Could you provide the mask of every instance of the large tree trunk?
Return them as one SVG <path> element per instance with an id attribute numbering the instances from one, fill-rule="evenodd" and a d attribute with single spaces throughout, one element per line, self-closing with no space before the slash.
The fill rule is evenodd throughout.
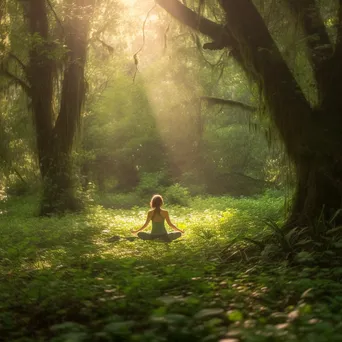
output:
<path id="1" fill-rule="evenodd" d="M 310 225 L 321 218 L 328 219 L 333 217 L 342 204 L 342 92 L 342 2 L 340 6 L 337 21 L 337 37 L 334 48 L 328 35 L 315 0 L 283 0 L 284 5 L 289 7 L 302 28 L 303 33 L 306 37 L 307 59 L 312 68 L 317 92 L 317 100 L 315 104 L 309 103 L 287 64 L 259 12 L 251 0 L 218 0 L 226 14 L 227 24 L 222 26 L 198 15 L 176 0 L 157 0 L 158 3 L 183 23 L 212 38 L 214 42 L 203 46 L 212 49 L 219 49 L 227 47 L 231 50 L 231 54 L 260 89 L 272 120 L 286 148 L 287 154 L 295 166 L 297 178 L 296 192 L 292 209 L 287 226 L 302 225 Z M 342 220 L 340 215 L 337 219 Z"/>
<path id="2" fill-rule="evenodd" d="M 296 191 L 294 198 L 291 215 L 288 220 L 288 226 L 291 227 L 299 225 L 313 225 L 318 218 L 328 221 L 333 217 L 342 206 L 342 187 L 341 180 L 342 168 L 330 158 L 321 159 L 307 158 L 303 157 L 301 161 L 297 162 L 296 167 L 297 178 Z M 341 223 L 341 218 L 337 215 L 335 223 Z"/>
<path id="3" fill-rule="evenodd" d="M 296 225 L 313 225 L 319 219 L 328 221 L 335 216 L 335 224 L 342 224 L 342 219 L 341 215 L 336 215 L 342 207 L 342 148 L 341 115 L 332 108 L 327 111 L 313 111 L 311 124 L 307 127 L 311 135 L 305 135 L 303 138 L 308 149 L 304 151 L 299 150 L 294 160 L 297 180 L 296 185 L 296 190 L 293 202 L 292 211 L 287 223 L 289 227 Z"/>
<path id="4" fill-rule="evenodd" d="M 42 197 L 40 213 L 42 215 L 48 215 L 54 213 L 60 213 L 68 211 L 76 211 L 82 208 L 82 203 L 75 195 L 76 182 L 72 172 L 72 163 L 70 154 L 65 154 L 57 150 L 55 151 L 51 151 L 47 159 L 41 160 L 41 173 L 43 181 L 43 197 Z"/>
<path id="5" fill-rule="evenodd" d="M 87 37 L 89 29 L 89 14 L 92 2 L 77 0 L 70 4 L 68 16 L 63 28 L 66 47 L 68 51 L 65 60 L 60 99 L 60 107 L 57 119 L 53 111 L 54 82 L 58 82 L 57 61 L 52 58 L 54 46 L 50 41 L 46 0 L 32 0 L 27 13 L 31 33 L 37 41 L 33 43 L 30 50 L 29 71 L 29 81 L 31 88 L 32 105 L 37 139 L 38 160 L 43 181 L 43 196 L 41 206 L 41 214 L 45 215 L 57 212 L 74 211 L 80 208 L 80 202 L 75 195 L 76 182 L 73 176 L 72 159 L 71 154 L 85 93 L 84 78 L 84 72 L 87 48 Z"/>

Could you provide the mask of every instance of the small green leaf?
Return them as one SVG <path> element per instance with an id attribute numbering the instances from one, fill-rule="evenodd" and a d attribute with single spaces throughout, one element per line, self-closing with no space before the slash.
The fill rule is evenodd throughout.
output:
<path id="1" fill-rule="evenodd" d="M 241 311 L 237 310 L 230 310 L 232 311 L 228 311 L 227 314 L 229 320 L 234 322 L 239 321 L 243 319 L 243 315 Z"/>

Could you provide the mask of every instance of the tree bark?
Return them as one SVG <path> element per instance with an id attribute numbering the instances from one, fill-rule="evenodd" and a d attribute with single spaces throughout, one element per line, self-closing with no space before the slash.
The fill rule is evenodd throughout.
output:
<path id="1" fill-rule="evenodd" d="M 288 223 L 295 225 L 311 224 L 321 217 L 328 219 L 341 205 L 342 194 L 340 185 L 342 140 L 341 129 L 341 116 L 329 102 L 329 108 L 312 108 L 306 99 L 286 64 L 261 17 L 252 3 L 247 0 L 241 0 L 237 2 L 232 0 L 222 0 L 222 5 L 227 14 L 227 19 L 233 34 L 238 37 L 240 43 L 245 52 L 243 56 L 246 64 L 250 62 L 252 66 L 250 74 L 264 93 L 264 98 L 274 122 L 282 138 L 289 156 L 295 165 L 297 173 L 297 183 L 294 204 Z M 327 71 L 326 64 L 331 52 L 328 48 L 326 57 L 312 58 L 310 60 L 316 73 L 316 83 L 322 97 L 321 103 L 325 104 L 324 95 L 329 95 L 327 77 L 321 77 L 321 64 Z M 320 36 L 323 29 L 318 25 Z M 336 107 L 341 106 L 334 100 Z"/>
<path id="2" fill-rule="evenodd" d="M 58 82 L 57 76 L 57 61 L 51 58 L 53 46 L 50 42 L 47 6 L 45 0 L 32 0 L 26 14 L 33 39 L 29 54 L 28 80 L 31 86 L 32 107 L 36 132 L 38 157 L 40 170 L 43 181 L 43 196 L 41 204 L 41 214 L 46 215 L 58 212 L 73 211 L 80 209 L 81 205 L 75 194 L 76 184 L 73 174 L 72 159 L 71 155 L 85 94 L 84 76 L 87 48 L 87 39 L 89 28 L 90 13 L 93 4 L 92 0 L 86 1 L 77 0 L 70 4 L 68 19 L 64 28 L 65 42 L 68 51 L 65 60 L 59 113 L 54 123 L 55 115 L 53 111 L 54 82 Z"/>
<path id="3" fill-rule="evenodd" d="M 49 155 L 50 145 L 49 143 L 53 127 L 52 117 L 53 118 L 52 108 L 53 88 L 53 74 L 54 64 L 52 60 L 48 58 L 47 53 L 42 53 L 47 46 L 46 45 L 49 30 L 45 0 L 32 0 L 31 6 L 28 7 L 28 13 L 30 32 L 34 39 L 42 38 L 40 43 L 32 42 L 29 54 L 28 79 L 31 86 L 31 94 L 34 122 L 36 130 L 36 136 L 39 164 L 42 175 L 46 173 L 45 163 Z"/>
<path id="4" fill-rule="evenodd" d="M 41 162 L 42 165 L 41 172 L 43 180 L 43 195 L 41 203 L 40 214 L 45 215 L 68 212 L 68 211 L 75 212 L 83 208 L 81 201 L 75 196 L 76 184 L 72 171 L 72 162 L 70 154 L 64 154 L 57 150 L 51 150 L 48 158 Z"/>
<path id="5" fill-rule="evenodd" d="M 287 226 L 311 224 L 323 217 L 329 220 L 342 205 L 342 105 L 342 65 L 340 61 L 342 54 L 342 4 L 339 8 L 336 47 L 333 49 L 315 2 L 311 0 L 298 1 L 292 0 L 285 1 L 301 21 L 303 30 L 307 37 L 308 61 L 312 67 L 318 93 L 319 106 L 313 108 L 304 95 L 255 5 L 249 0 L 221 0 L 220 3 L 226 14 L 227 24 L 223 27 L 226 39 L 222 39 L 219 28 L 212 30 L 213 24 L 209 23 L 200 16 L 188 18 L 189 9 L 183 11 L 178 0 L 157 0 L 158 3 L 183 23 L 220 42 L 220 48 L 233 47 L 235 52 L 233 55 L 248 75 L 258 86 L 262 94 L 272 120 L 296 169 L 297 183 L 292 211 Z M 201 25 L 194 26 L 194 22 L 200 22 Z M 313 39 L 316 34 L 318 39 Z"/>
<path id="6" fill-rule="evenodd" d="M 291 214 L 287 221 L 286 227 L 290 228 L 294 226 L 302 226 L 309 225 L 313 227 L 317 225 L 317 219 L 326 222 L 330 221 L 342 207 L 342 167 L 341 163 L 335 162 L 332 158 L 326 157 L 322 159 L 313 157 L 303 158 L 296 164 L 297 184 Z M 334 224 L 342 224 L 341 216 L 337 215 Z M 323 229 L 326 226 L 322 225 Z"/>

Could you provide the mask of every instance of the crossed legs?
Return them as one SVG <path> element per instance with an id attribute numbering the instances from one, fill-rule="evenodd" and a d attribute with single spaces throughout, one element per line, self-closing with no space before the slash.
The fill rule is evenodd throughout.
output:
<path id="1" fill-rule="evenodd" d="M 173 232 L 162 235 L 153 235 L 149 233 L 143 232 L 139 232 L 137 235 L 140 239 L 145 240 L 157 240 L 165 242 L 171 242 L 179 238 L 182 234 L 179 232 Z"/>

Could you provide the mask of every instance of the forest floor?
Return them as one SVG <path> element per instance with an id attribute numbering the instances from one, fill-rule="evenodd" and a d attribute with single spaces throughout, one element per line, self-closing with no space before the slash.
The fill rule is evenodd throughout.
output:
<path id="1" fill-rule="evenodd" d="M 211 198 L 193 200 L 190 208 L 168 207 L 171 218 L 186 233 L 180 240 L 169 245 L 157 242 L 131 241 L 107 242 L 112 235 L 131 236 L 130 231 L 142 225 L 146 215 L 145 207 L 126 210 L 105 209 L 99 206 L 91 206 L 82 214 L 48 218 L 34 217 L 35 198 L 23 198 L 0 203 L 1 222 L 0 267 L 0 340 L 28 342 L 33 341 L 75 342 L 88 341 L 182 341 L 229 342 L 294 341 L 327 342 L 342 341 L 342 267 L 321 268 L 311 265 L 288 266 L 286 261 L 273 261 L 266 257 L 248 261 L 227 261 L 224 256 L 238 247 L 232 246 L 227 250 L 226 246 L 236 237 L 261 235 L 271 231 L 262 220 L 266 218 L 281 223 L 283 212 L 283 197 L 266 196 L 253 199 Z"/>

